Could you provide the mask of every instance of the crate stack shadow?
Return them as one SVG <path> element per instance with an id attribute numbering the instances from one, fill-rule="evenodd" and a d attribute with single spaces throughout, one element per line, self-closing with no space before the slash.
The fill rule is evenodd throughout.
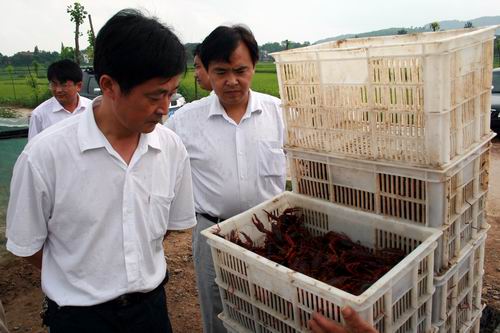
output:
<path id="1" fill-rule="evenodd" d="M 488 228 L 485 212 L 492 133 L 490 129 L 490 112 L 494 27 L 395 36 L 342 40 L 274 54 L 287 132 L 286 152 L 292 179 L 293 190 L 223 223 L 220 230 L 227 232 L 234 229 L 244 231 L 257 241 L 259 237 L 251 223 L 252 214 L 261 215 L 263 209 L 279 213 L 291 206 L 303 207 L 307 228 L 321 235 L 331 230 L 341 231 L 373 249 L 386 246 L 404 249 L 409 255 L 362 295 L 354 296 L 277 265 L 218 237 L 208 230 L 203 232 L 211 244 L 224 310 L 221 317 L 230 332 L 305 332 L 312 312 L 318 311 L 335 320 L 341 321 L 340 308 L 347 304 L 353 307 L 381 333 L 426 332 L 478 332 L 483 305 L 481 301 L 485 244 Z"/>

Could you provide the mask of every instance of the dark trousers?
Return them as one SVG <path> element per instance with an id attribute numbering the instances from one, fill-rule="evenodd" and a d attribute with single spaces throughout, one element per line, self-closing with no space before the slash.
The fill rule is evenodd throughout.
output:
<path id="1" fill-rule="evenodd" d="M 50 327 L 50 333 L 146 333 L 171 333 L 172 329 L 167 310 L 166 295 L 162 285 L 137 302 L 123 304 L 113 301 L 106 303 L 93 306 L 66 306 L 60 307 L 54 302 L 48 299 L 48 306 L 45 323 Z"/>

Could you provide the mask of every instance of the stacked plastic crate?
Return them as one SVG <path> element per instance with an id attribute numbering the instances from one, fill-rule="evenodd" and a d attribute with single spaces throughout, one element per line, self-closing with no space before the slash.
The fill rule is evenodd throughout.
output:
<path id="1" fill-rule="evenodd" d="M 488 183 L 490 141 L 493 136 L 489 129 L 494 27 L 386 37 L 342 40 L 274 54 L 288 135 L 287 150 L 294 192 L 408 223 L 437 228 L 443 232 L 434 256 L 434 291 L 432 305 L 432 325 L 441 332 L 478 331 L 482 308 L 481 299 L 485 240 L 488 227 L 484 210 Z"/>

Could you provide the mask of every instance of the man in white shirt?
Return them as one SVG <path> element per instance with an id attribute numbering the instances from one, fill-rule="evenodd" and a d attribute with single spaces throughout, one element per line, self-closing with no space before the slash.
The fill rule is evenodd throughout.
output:
<path id="1" fill-rule="evenodd" d="M 163 249 L 163 240 L 168 230 L 190 229 L 196 223 L 188 155 L 179 137 L 159 123 L 168 110 L 171 96 L 175 94 L 186 65 L 184 46 L 170 30 L 155 19 L 146 17 L 134 10 L 122 10 L 111 18 L 100 30 L 95 43 L 94 68 L 103 96 L 93 102 L 93 109 L 58 123 L 30 141 L 15 165 L 7 214 L 7 249 L 16 255 L 23 257 L 41 269 L 42 289 L 49 299 L 44 321 L 50 328 L 50 333 L 69 332 L 171 332 L 163 285 L 166 281 L 166 264 Z"/>
<path id="2" fill-rule="evenodd" d="M 53 97 L 44 102 L 32 111 L 30 119 L 28 138 L 30 140 L 39 133 L 50 126 L 60 121 L 83 112 L 91 107 L 91 100 L 79 95 L 82 85 L 82 72 L 79 66 L 74 62 L 68 59 L 64 59 L 53 63 L 48 67 L 47 74 L 50 89 Z"/>
<path id="3" fill-rule="evenodd" d="M 181 138 L 187 149 L 191 163 L 195 204 L 198 224 L 193 233 L 193 254 L 204 329 L 204 333 L 225 332 L 224 326 L 217 316 L 223 310 L 218 288 L 214 281 L 215 275 L 210 249 L 205 239 L 200 235 L 200 231 L 250 208 L 282 192 L 285 187 L 286 161 L 282 148 L 284 140 L 284 127 L 279 99 L 271 96 L 251 91 L 250 87 L 259 53 L 257 43 L 249 30 L 241 26 L 233 27 L 218 27 L 203 41 L 200 55 L 204 66 L 208 72 L 211 84 L 215 94 L 191 103 L 182 108 L 168 121 L 167 126 L 176 132 Z"/>

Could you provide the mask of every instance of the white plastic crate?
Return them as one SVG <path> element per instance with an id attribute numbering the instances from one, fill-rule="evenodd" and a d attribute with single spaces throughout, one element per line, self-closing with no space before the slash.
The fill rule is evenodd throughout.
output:
<path id="1" fill-rule="evenodd" d="M 307 149 L 363 159 L 384 160 L 419 166 L 444 166 L 466 152 L 490 133 L 490 112 L 494 27 L 464 29 L 404 35 L 340 40 L 272 54 L 276 61 L 278 81 L 285 114 L 289 147 Z"/>
<path id="2" fill-rule="evenodd" d="M 438 228 L 448 224 L 468 206 L 470 201 L 483 195 L 488 190 L 489 154 L 492 139 L 488 139 L 468 154 L 445 170 L 425 169 L 399 166 L 383 163 L 342 158 L 327 154 L 313 153 L 297 149 L 287 149 L 287 153 L 294 192 L 382 215 L 401 220 Z"/>
<path id="3" fill-rule="evenodd" d="M 440 333 L 453 332 L 458 332 L 469 326 L 476 316 L 481 313 L 483 306 L 481 302 L 482 288 L 482 284 L 484 272 L 484 257 L 486 234 L 485 232 L 476 242 L 473 246 L 464 251 L 460 257 L 457 263 L 441 276 L 434 276 L 435 292 L 433 296 L 432 322 L 437 324 Z"/>
<path id="4" fill-rule="evenodd" d="M 446 323 L 445 321 L 433 324 L 433 332 L 436 333 L 480 333 L 480 324 L 482 313 L 486 306 L 485 304 L 481 306 L 481 311 L 477 314 L 474 319 L 470 321 L 465 323 L 461 323 L 461 324 L 456 330 L 452 330 L 451 321 L 452 323 L 451 317 Z"/>
<path id="5" fill-rule="evenodd" d="M 431 328 L 433 281 L 433 253 L 442 231 L 415 225 L 399 223 L 390 219 L 326 202 L 290 192 L 285 192 L 276 197 L 202 232 L 211 247 L 216 275 L 216 281 L 219 286 L 224 310 L 222 317 L 227 326 L 238 332 L 300 332 L 305 330 L 313 312 L 317 311 L 334 320 L 342 322 L 340 311 L 342 306 L 350 305 L 366 320 L 374 325 L 380 333 L 397 332 L 428 332 Z M 388 246 L 402 249 L 409 254 L 398 264 L 362 294 L 355 296 L 282 266 L 213 234 L 218 229 L 222 235 L 234 230 L 246 233 L 255 243 L 263 242 L 264 237 L 251 222 L 254 214 L 269 228 L 266 211 L 280 214 L 288 207 L 299 207 L 303 209 L 306 225 L 313 234 L 320 235 L 332 230 L 346 233 L 352 240 L 374 249 Z"/>
<path id="6" fill-rule="evenodd" d="M 482 314 L 482 310 L 481 312 L 477 314 L 475 318 L 470 322 L 464 330 L 463 333 L 479 333 L 480 331 L 480 323 Z M 483 305 L 483 311 L 484 309 L 486 305 Z"/>
<path id="7" fill-rule="evenodd" d="M 459 261 L 459 257 L 472 246 L 477 240 L 485 235 L 490 226 L 484 220 L 485 212 L 484 205 L 486 193 L 477 198 L 468 200 L 461 214 L 455 215 L 449 224 L 442 227 L 443 234 L 438 242 L 438 246 L 435 253 L 435 273 L 440 276 L 453 265 Z"/>
<path id="8" fill-rule="evenodd" d="M 488 189 L 489 158 L 490 140 L 488 140 L 445 170 L 423 169 L 390 165 L 378 162 L 355 160 L 337 157 L 326 154 L 312 153 L 296 149 L 287 149 L 293 188 L 294 192 L 339 204 L 393 218 L 403 222 L 411 222 L 443 230 L 443 235 L 439 242 L 435 259 L 435 268 L 437 273 L 446 269 L 455 262 L 463 248 L 475 239 L 486 228 L 484 208 L 485 196 Z"/>

